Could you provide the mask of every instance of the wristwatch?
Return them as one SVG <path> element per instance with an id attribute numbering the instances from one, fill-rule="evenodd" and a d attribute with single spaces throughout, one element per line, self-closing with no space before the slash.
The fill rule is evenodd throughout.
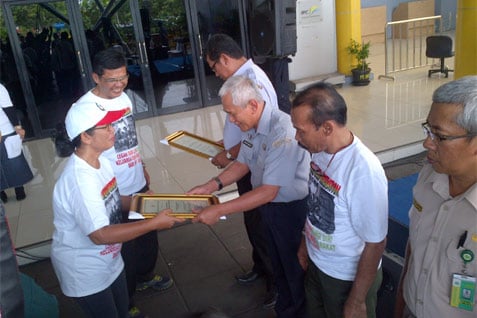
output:
<path id="1" fill-rule="evenodd" d="M 226 151 L 226 158 L 229 160 L 235 160 L 235 159 L 229 151 Z"/>

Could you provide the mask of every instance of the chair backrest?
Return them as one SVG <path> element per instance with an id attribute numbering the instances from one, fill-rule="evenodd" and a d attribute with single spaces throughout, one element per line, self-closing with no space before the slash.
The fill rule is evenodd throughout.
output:
<path id="1" fill-rule="evenodd" d="M 452 40 L 449 36 L 441 35 L 434 36 L 430 36 L 426 38 L 426 56 L 430 58 L 437 58 L 452 57 L 454 54 L 452 50 Z"/>

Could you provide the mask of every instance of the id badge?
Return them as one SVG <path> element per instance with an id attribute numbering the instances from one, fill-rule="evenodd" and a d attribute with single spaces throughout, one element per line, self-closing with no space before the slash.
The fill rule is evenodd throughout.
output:
<path id="1" fill-rule="evenodd" d="M 473 311 L 474 302 L 476 289 L 476 278 L 474 277 L 461 274 L 453 274 L 452 281 L 451 291 L 450 306 L 469 311 Z"/>

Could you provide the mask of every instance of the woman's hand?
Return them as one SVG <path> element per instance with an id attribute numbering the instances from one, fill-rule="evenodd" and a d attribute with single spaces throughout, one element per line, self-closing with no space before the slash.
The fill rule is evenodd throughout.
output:
<path id="1" fill-rule="evenodd" d="M 170 228 L 176 224 L 174 223 L 181 223 L 185 221 L 185 220 L 186 219 L 174 217 L 169 215 L 174 211 L 170 209 L 165 209 L 157 214 L 153 219 L 156 227 L 156 229 L 166 229 Z"/>
<path id="2" fill-rule="evenodd" d="M 19 135 L 22 140 L 24 139 L 25 135 L 25 131 L 21 125 L 16 125 L 15 127 L 14 125 L 15 132 Z"/>

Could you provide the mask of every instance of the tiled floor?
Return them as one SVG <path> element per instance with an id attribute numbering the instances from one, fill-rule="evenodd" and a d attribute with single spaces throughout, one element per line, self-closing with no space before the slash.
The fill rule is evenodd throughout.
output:
<path id="1" fill-rule="evenodd" d="M 166 272 L 174 276 L 176 287 L 161 294 L 146 294 L 136 300 L 151 317 L 175 317 L 179 313 L 211 306 L 218 306 L 234 317 L 274 317 L 270 311 L 262 310 L 260 306 L 263 289 L 240 286 L 234 283 L 233 275 L 251 266 L 250 249 L 241 220 L 241 215 L 234 215 L 212 227 L 194 224 L 188 224 L 159 233 L 161 256 L 157 266 L 159 272 Z M 438 86 L 452 79 L 453 73 L 448 79 L 438 75 L 428 78 L 426 68 L 398 73 L 395 81 L 377 79 L 379 74 L 384 74 L 382 46 L 374 45 L 371 63 L 375 77 L 369 86 L 357 87 L 346 85 L 338 89 L 348 103 L 348 127 L 375 152 L 384 164 L 422 151 L 421 141 L 424 137 L 420 125 L 425 119 L 430 106 L 432 93 Z M 181 193 L 217 174 L 218 170 L 206 160 L 162 144 L 160 140 L 174 131 L 185 130 L 215 140 L 221 139 L 225 115 L 219 106 L 136 121 L 143 158 L 151 176 L 153 191 L 164 193 Z M 49 256 L 49 242 L 53 230 L 51 202 L 52 189 L 65 161 L 56 156 L 53 141 L 46 139 L 24 143 L 24 150 L 30 161 L 35 177 L 26 187 L 27 199 L 18 203 L 14 197 L 13 189 L 7 191 L 11 200 L 5 205 L 15 246 L 19 249 L 19 263 L 25 263 L 29 258 L 40 259 Z M 66 302 L 62 306 L 62 317 L 77 317 L 74 304 Z M 52 280 L 42 282 L 60 295 L 57 284 Z M 52 271 L 45 261 L 34 265 L 42 271 Z M 226 192 L 234 190 L 232 185 L 221 191 Z M 453 59 L 449 59 L 445 61 L 452 66 Z M 29 249 L 33 244 L 36 248 L 33 252 Z"/>

